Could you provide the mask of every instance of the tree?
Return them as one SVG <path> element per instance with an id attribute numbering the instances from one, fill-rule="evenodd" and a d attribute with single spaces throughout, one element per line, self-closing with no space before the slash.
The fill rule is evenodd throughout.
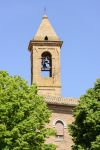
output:
<path id="1" fill-rule="evenodd" d="M 48 137 L 53 132 L 49 129 L 44 127 L 47 125 L 45 124 L 49 122 L 50 113 L 43 99 L 44 98 L 37 95 L 37 90 L 36 85 L 29 86 L 26 82 L 18 76 L 13 76 L 15 77 L 9 76 L 9 74 L 8 73 L 4 71 L 0 71 L 0 150 L 53 150 L 56 148 L 52 145 L 48 145 L 44 144 L 45 142 L 46 137 Z"/>
<path id="2" fill-rule="evenodd" d="M 73 138 L 74 145 L 72 147 L 73 150 L 100 150 L 100 79 L 97 79 L 96 84 L 95 82 L 94 87 L 88 90 L 85 95 L 81 96 L 80 99 L 79 105 L 74 109 L 74 113 L 75 121 L 69 126 L 69 130 Z"/>

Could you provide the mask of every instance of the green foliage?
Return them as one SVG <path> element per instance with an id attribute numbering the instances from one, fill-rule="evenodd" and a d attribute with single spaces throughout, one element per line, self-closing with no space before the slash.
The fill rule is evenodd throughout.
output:
<path id="1" fill-rule="evenodd" d="M 52 144 L 45 144 L 44 147 L 45 150 L 56 150 L 56 146 Z"/>
<path id="2" fill-rule="evenodd" d="M 0 150 L 47 150 L 47 146 L 50 147 L 50 145 L 48 145 L 44 144 L 45 140 L 45 138 L 49 136 L 52 132 L 51 133 L 50 129 L 45 128 L 46 123 L 50 122 L 49 121 L 50 113 L 43 99 L 44 98 L 37 95 L 37 89 L 36 85 L 29 86 L 27 83 L 18 76 L 13 76 L 15 77 L 9 76 L 9 74 L 8 73 L 4 71 L 0 71 Z M 51 150 L 55 149 L 51 144 Z M 48 150 L 50 149 L 49 147 Z"/>
<path id="3" fill-rule="evenodd" d="M 74 109 L 74 114 L 75 120 L 72 125 L 69 126 L 69 130 L 73 138 L 74 145 L 73 145 L 72 149 L 75 150 L 100 150 L 100 79 L 98 79 L 94 85 L 94 87 L 88 90 L 86 94 L 82 96 L 81 96 L 79 105 Z"/>

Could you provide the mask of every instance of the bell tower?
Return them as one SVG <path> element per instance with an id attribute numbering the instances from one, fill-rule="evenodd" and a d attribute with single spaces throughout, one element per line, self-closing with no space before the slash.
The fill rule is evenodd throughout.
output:
<path id="1" fill-rule="evenodd" d="M 42 17 L 42 20 L 38 30 L 33 39 L 30 41 L 29 46 L 29 50 L 31 54 L 31 83 L 36 83 L 36 84 L 38 88 L 38 93 L 39 95 L 50 96 L 61 96 L 61 88 L 60 71 L 60 49 L 62 45 L 63 42 L 61 41 L 55 32 L 49 21 L 47 16 L 46 15 Z"/>

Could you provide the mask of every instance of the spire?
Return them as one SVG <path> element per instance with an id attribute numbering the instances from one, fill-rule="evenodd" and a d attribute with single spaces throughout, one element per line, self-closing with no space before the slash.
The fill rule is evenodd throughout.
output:
<path id="1" fill-rule="evenodd" d="M 49 41 L 60 41 L 59 37 L 58 36 L 54 30 L 51 24 L 50 23 L 50 22 L 46 14 L 46 8 L 44 8 L 44 12 L 45 14 L 42 18 L 42 20 L 38 29 L 37 33 L 35 35 L 33 40 L 40 41 L 48 40 Z"/>

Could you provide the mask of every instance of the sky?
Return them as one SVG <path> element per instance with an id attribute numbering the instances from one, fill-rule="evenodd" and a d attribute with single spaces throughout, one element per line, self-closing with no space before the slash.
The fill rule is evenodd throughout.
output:
<path id="1" fill-rule="evenodd" d="M 47 10 L 46 13 L 50 21 L 56 32 L 64 43 L 61 49 L 61 72 L 62 92 L 62 96 L 67 97 L 76 97 L 78 98 L 85 93 L 88 88 L 92 88 L 94 83 L 98 77 L 100 79 L 100 0 L 0 0 L 0 70 L 5 70 L 11 75 L 20 75 L 24 79 L 30 84 L 31 77 L 30 64 L 30 53 L 28 50 L 28 46 L 29 42 L 34 36 L 38 28 L 44 13 L 45 6 Z"/>

